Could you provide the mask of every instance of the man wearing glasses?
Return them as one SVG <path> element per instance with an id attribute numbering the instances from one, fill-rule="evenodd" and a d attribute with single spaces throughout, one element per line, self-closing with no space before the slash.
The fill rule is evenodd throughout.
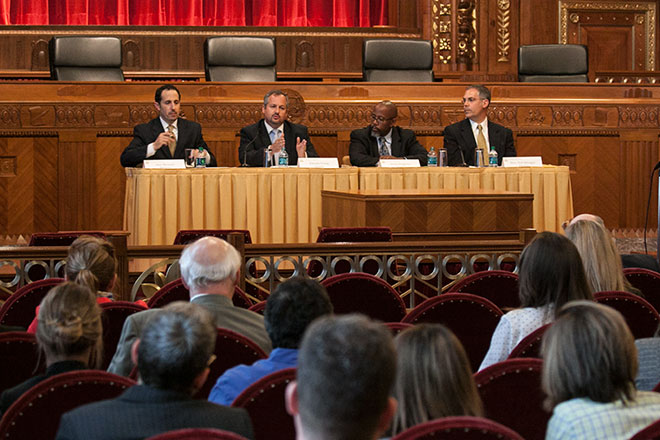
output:
<path id="1" fill-rule="evenodd" d="M 397 158 L 418 159 L 424 167 L 427 163 L 427 151 L 417 140 L 413 131 L 396 126 L 397 109 L 395 104 L 390 101 L 383 101 L 375 105 L 371 117 L 371 123 L 368 127 L 351 131 L 349 151 L 351 164 L 355 166 L 374 166 L 382 159 L 393 159 Z"/>

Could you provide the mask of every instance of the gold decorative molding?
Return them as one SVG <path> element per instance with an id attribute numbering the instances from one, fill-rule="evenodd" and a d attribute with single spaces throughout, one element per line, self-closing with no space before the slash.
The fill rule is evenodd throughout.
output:
<path id="1" fill-rule="evenodd" d="M 568 40 L 568 22 L 578 23 L 580 18 L 578 14 L 571 13 L 575 10 L 586 11 L 622 11 L 639 12 L 644 14 L 636 19 L 638 24 L 645 24 L 645 48 L 646 70 L 650 71 L 655 70 L 656 12 L 657 7 L 655 2 L 600 1 L 573 1 L 559 0 L 559 43 L 563 44 L 567 44 Z"/>
<path id="2" fill-rule="evenodd" d="M 497 15 L 497 39 L 498 55 L 497 62 L 506 62 L 510 61 L 509 57 L 510 43 L 511 38 L 510 37 L 510 0 L 498 0 L 497 3 L 498 10 Z"/>
<path id="3" fill-rule="evenodd" d="M 452 16 L 452 9 L 451 2 L 447 0 L 432 0 L 432 41 L 435 55 L 442 64 L 448 64 L 452 58 L 451 54 L 452 46 L 451 38 Z"/>
<path id="4" fill-rule="evenodd" d="M 471 65 L 475 60 L 477 52 L 477 45 L 476 41 L 477 31 L 477 21 L 476 0 L 459 2 L 457 9 L 457 62 L 463 64 Z"/>

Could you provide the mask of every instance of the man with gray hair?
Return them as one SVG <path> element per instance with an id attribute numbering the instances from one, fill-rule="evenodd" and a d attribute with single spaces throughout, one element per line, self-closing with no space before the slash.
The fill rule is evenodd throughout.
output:
<path id="1" fill-rule="evenodd" d="M 276 165 L 283 148 L 285 148 L 288 155 L 288 163 L 292 166 L 297 165 L 298 157 L 319 157 L 309 138 L 307 126 L 288 122 L 289 98 L 282 90 L 271 90 L 265 95 L 262 110 L 263 118 L 256 123 L 241 129 L 240 134 L 239 159 L 242 165 L 261 167 L 265 165 L 265 151 L 270 150 L 270 162 L 267 166 Z"/>
<path id="2" fill-rule="evenodd" d="M 396 407 L 396 400 L 390 396 L 395 374 L 396 357 L 391 335 L 386 327 L 360 315 L 346 315 L 339 317 L 321 317 L 308 328 L 303 339 L 298 360 L 297 379 L 288 385 L 285 395 L 287 410 L 294 418 L 298 440 L 372 440 L 380 437 L 389 426 Z"/>
<path id="3" fill-rule="evenodd" d="M 140 338 L 132 344 L 131 354 L 138 367 L 141 383 L 130 388 L 117 398 L 85 405 L 63 415 L 57 435 L 58 439 L 87 439 L 108 440 L 144 438 L 169 431 L 186 428 L 213 428 L 231 431 L 248 438 L 253 438 L 253 430 L 249 416 L 244 409 L 230 408 L 191 398 L 204 383 L 209 373 L 209 365 L 213 361 L 216 331 L 212 316 L 200 306 L 183 302 L 174 302 L 150 317 L 143 330 Z"/>
<path id="4" fill-rule="evenodd" d="M 231 302 L 240 271 L 241 259 L 237 250 L 226 241 L 213 237 L 204 237 L 185 247 L 179 261 L 183 283 L 189 290 L 191 302 L 204 308 L 211 313 L 217 327 L 228 329 L 245 336 L 253 341 L 267 353 L 271 351 L 271 343 L 265 328 L 263 316 L 248 310 L 236 307 Z M 139 336 L 150 314 L 159 313 L 158 308 L 133 314 L 126 319 L 117 348 L 107 371 L 128 377 L 133 367 L 130 354 L 132 344 Z"/>

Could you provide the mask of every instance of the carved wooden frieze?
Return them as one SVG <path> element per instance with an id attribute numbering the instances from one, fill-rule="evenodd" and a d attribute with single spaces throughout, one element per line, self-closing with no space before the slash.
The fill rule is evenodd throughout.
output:
<path id="1" fill-rule="evenodd" d="M 257 104 L 244 104 L 232 105 L 211 104 L 207 105 L 195 105 L 194 120 L 203 125 L 208 125 L 216 127 L 232 127 L 249 125 L 254 123 L 262 117 L 261 106 Z"/>
<path id="2" fill-rule="evenodd" d="M 10 106 L 5 106 L 0 109 L 0 127 L 5 129 L 10 128 L 21 128 L 20 107 L 16 105 L 8 105 Z"/>
<path id="3" fill-rule="evenodd" d="M 477 31 L 476 24 L 476 0 L 461 0 L 457 2 L 457 56 L 457 63 L 471 66 L 475 60 L 477 51 L 476 42 Z"/>
<path id="4" fill-rule="evenodd" d="M 495 105 L 491 105 L 488 109 L 488 116 L 489 120 L 508 127 L 515 126 L 516 124 L 516 115 L 517 111 L 515 106 Z"/>
<path id="5" fill-rule="evenodd" d="M 511 37 L 510 30 L 510 23 L 511 7 L 510 0 L 497 0 L 497 51 L 498 49 L 497 57 L 497 61 L 502 63 L 510 61 L 509 54 Z"/>
<path id="6" fill-rule="evenodd" d="M 346 105 L 337 105 L 333 106 L 323 105 L 309 105 L 308 108 L 305 123 L 311 126 L 317 127 L 342 125 L 351 128 L 363 127 L 371 123 L 372 105 L 356 105 L 348 104 Z"/>
<path id="7" fill-rule="evenodd" d="M 109 106 L 111 105 L 97 105 L 94 110 L 94 118 L 96 126 L 103 127 L 107 126 L 111 127 L 128 126 L 130 123 L 129 107 L 125 105 Z"/>
<path id="8" fill-rule="evenodd" d="M 619 127 L 641 127 L 658 128 L 658 113 L 660 109 L 658 106 L 623 106 L 618 107 L 619 117 Z"/>
<path id="9" fill-rule="evenodd" d="M 94 125 L 94 105 L 60 105 L 55 107 L 56 123 L 55 125 L 59 127 L 90 127 Z"/>
<path id="10" fill-rule="evenodd" d="M 20 126 L 23 128 L 34 127 L 53 127 L 55 124 L 55 107 L 51 105 L 25 105 L 20 107 L 21 121 L 24 123 Z"/>
<path id="11" fill-rule="evenodd" d="M 557 106 L 552 108 L 552 121 L 554 126 L 583 126 L 582 106 Z"/>
<path id="12" fill-rule="evenodd" d="M 16 156 L 8 156 L 6 157 L 0 157 L 0 177 L 15 177 L 17 168 L 16 161 Z"/>
<path id="13" fill-rule="evenodd" d="M 135 125 L 145 123 L 158 116 L 158 113 L 155 108 L 153 104 L 145 104 L 143 105 L 135 105 L 129 106 L 129 111 L 130 125 Z"/>
<path id="14" fill-rule="evenodd" d="M 451 54 L 452 50 L 452 11 L 451 0 L 432 0 L 432 38 L 434 53 L 441 64 L 448 64 L 452 58 Z"/>
<path id="15" fill-rule="evenodd" d="M 303 40 L 298 42 L 297 41 L 295 48 L 296 52 L 295 63 L 295 71 L 315 71 L 314 56 L 314 46 L 312 42 L 307 40 Z"/>

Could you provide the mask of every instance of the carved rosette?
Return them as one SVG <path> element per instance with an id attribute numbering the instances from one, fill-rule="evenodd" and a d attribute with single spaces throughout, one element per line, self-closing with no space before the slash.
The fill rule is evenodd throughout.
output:
<path id="1" fill-rule="evenodd" d="M 294 123 L 300 123 L 304 118 L 306 108 L 304 100 L 300 93 L 293 89 L 282 89 L 283 92 L 287 94 L 288 98 L 288 108 L 287 112 L 288 116 L 288 120 Z"/>
<path id="2" fill-rule="evenodd" d="M 618 107 L 619 115 L 619 123 L 620 127 L 641 127 L 658 128 L 658 115 L 660 108 L 655 106 L 626 106 L 624 107 Z"/>
<path id="3" fill-rule="evenodd" d="M 497 5 L 498 9 L 497 14 L 497 41 L 498 55 L 497 62 L 509 62 L 510 38 L 510 0 L 498 0 Z"/>
<path id="4" fill-rule="evenodd" d="M 491 105 L 488 110 L 488 118 L 489 120 L 505 126 L 510 127 L 517 125 L 516 122 L 516 116 L 517 110 L 515 106 L 495 106 Z"/>
<path id="5" fill-rule="evenodd" d="M 451 37 L 452 13 L 451 0 L 433 0 L 432 5 L 432 37 L 434 53 L 442 64 L 448 64 L 451 59 L 451 48 L 452 50 Z"/>
<path id="6" fill-rule="evenodd" d="M 457 18 L 457 63 L 471 66 L 476 57 L 476 1 L 473 0 L 469 1 L 458 1 L 456 20 Z"/>
<path id="7" fill-rule="evenodd" d="M 578 106 L 559 106 L 557 107 L 552 107 L 553 121 L 554 126 L 583 126 L 583 108 Z"/>
<path id="8" fill-rule="evenodd" d="M 67 127 L 94 126 L 94 107 L 90 105 L 82 106 L 73 106 L 56 106 L 55 110 L 56 120 L 56 126 L 61 127 Z"/>
<path id="9" fill-rule="evenodd" d="M 13 128 L 17 129 L 21 128 L 20 109 L 17 105 L 3 107 L 0 111 L 0 127 L 4 129 Z"/>

